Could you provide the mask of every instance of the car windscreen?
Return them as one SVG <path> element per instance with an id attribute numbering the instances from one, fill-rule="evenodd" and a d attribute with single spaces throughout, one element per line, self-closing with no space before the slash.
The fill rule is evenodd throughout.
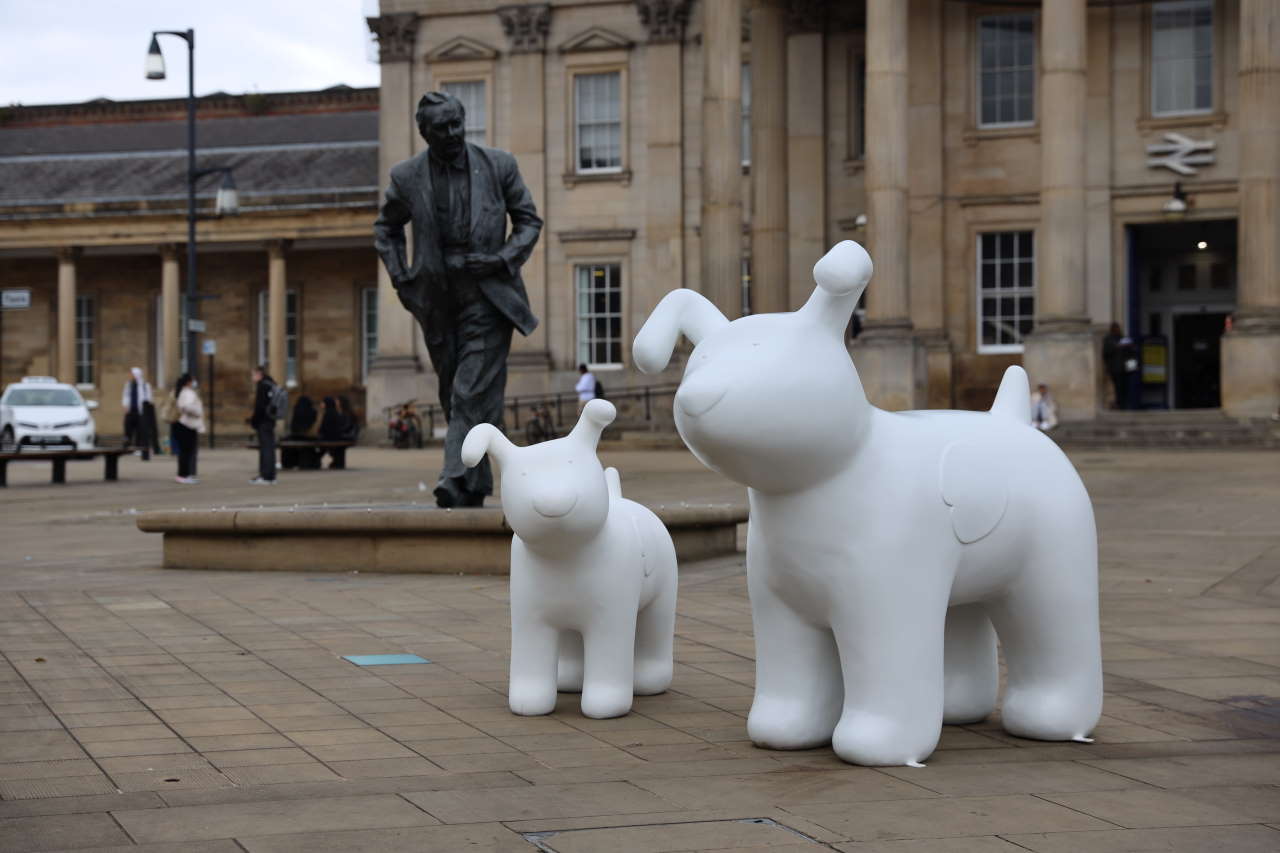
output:
<path id="1" fill-rule="evenodd" d="M 82 400 L 76 391 L 65 388 L 18 388 L 12 390 L 5 402 L 12 406 L 75 406 L 82 405 Z"/>

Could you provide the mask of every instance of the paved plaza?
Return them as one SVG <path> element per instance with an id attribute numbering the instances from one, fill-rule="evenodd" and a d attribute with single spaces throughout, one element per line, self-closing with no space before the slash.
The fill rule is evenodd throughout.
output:
<path id="1" fill-rule="evenodd" d="M 508 635 L 507 583 L 498 577 L 181 572 L 160 569 L 161 539 L 137 532 L 133 513 L 147 509 L 272 504 L 430 502 L 438 453 L 358 448 L 343 472 L 284 472 L 277 487 L 250 487 L 253 454 L 243 450 L 204 451 L 198 487 L 173 484 L 173 459 L 124 459 L 119 483 L 102 483 L 100 462 L 71 464 L 66 486 L 49 485 L 49 463 L 13 464 L 0 511 L 0 851 L 125 850 L 195 853 L 550 851 L 557 853 L 674 853 L 678 851 L 857 851 L 867 853 L 1280 851 L 1280 454 L 1273 452 L 1090 452 L 1073 455 L 1094 499 L 1100 529 L 1106 702 L 1094 745 L 1042 743 L 1006 737 L 996 720 L 946 730 L 926 769 L 844 766 L 828 748 L 796 752 L 759 751 L 745 737 L 753 674 L 751 621 L 741 556 L 682 566 L 674 685 L 665 695 L 638 698 L 629 717 L 600 721 L 583 718 L 572 695 L 549 717 L 519 718 L 506 710 Z M 626 494 L 648 501 L 744 501 L 744 491 L 706 471 L 684 451 L 616 451 L 601 456 L 622 469 Z M 358 668 L 341 657 L 408 652 L 431 663 Z"/>

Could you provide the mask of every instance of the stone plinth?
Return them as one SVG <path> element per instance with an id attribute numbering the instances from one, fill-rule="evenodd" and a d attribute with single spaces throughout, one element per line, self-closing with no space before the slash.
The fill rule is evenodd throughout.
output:
<path id="1" fill-rule="evenodd" d="M 512 533 L 500 508 L 448 512 L 427 506 L 233 508 L 141 513 L 136 521 L 141 531 L 164 534 L 164 568 L 265 571 L 344 571 L 467 574 L 507 574 Z M 651 505 L 670 532 L 681 562 L 734 553 L 737 549 L 737 526 L 748 519 L 745 505 Z"/>

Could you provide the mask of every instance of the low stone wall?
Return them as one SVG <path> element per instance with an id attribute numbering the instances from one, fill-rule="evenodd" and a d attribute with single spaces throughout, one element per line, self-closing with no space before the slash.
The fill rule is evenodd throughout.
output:
<path id="1" fill-rule="evenodd" d="M 422 506 L 375 506 L 367 507 L 292 507 L 164 511 L 140 513 L 136 523 L 143 532 L 164 534 L 164 568 L 212 570 L 508 574 L 511 533 L 500 508 L 448 511 Z M 651 506 L 670 531 L 681 562 L 734 553 L 737 549 L 737 527 L 748 519 L 745 505 L 681 505 Z"/>

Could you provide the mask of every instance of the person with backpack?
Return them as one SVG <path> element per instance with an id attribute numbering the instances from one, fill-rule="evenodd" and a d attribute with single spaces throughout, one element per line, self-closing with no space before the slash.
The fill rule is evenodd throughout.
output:
<path id="1" fill-rule="evenodd" d="M 575 386 L 578 397 L 578 410 L 580 415 L 588 402 L 600 395 L 599 391 L 601 387 L 598 381 L 588 369 L 587 364 L 579 364 L 580 377 Z"/>
<path id="2" fill-rule="evenodd" d="M 259 475 L 250 481 L 253 485 L 276 485 L 275 424 L 287 409 L 287 391 L 270 377 L 263 366 L 259 365 L 251 372 L 255 387 L 253 413 L 247 421 L 255 431 L 259 452 Z"/>

